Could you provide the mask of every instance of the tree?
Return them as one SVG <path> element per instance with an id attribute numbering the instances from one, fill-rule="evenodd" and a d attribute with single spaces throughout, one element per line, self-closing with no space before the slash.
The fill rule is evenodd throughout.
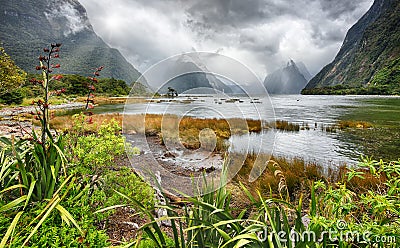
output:
<path id="1" fill-rule="evenodd" d="M 177 97 L 178 96 L 178 92 L 174 89 L 172 87 L 168 87 L 167 97 L 168 95 L 168 97 L 172 97 L 176 96 Z"/>
<path id="2" fill-rule="evenodd" d="M 1 95 L 10 91 L 14 90 L 22 85 L 26 79 L 26 72 L 19 68 L 15 63 L 5 51 L 3 47 L 0 47 L 0 91 Z"/>

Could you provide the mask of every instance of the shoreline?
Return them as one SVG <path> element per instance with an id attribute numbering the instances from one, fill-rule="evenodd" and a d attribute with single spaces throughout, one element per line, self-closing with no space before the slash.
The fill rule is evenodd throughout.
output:
<path id="1" fill-rule="evenodd" d="M 31 106 L 21 106 L 19 107 L 7 107 L 0 109 L 0 117 L 11 116 L 18 115 L 18 114 L 34 112 L 36 108 L 37 107 Z M 81 108 L 85 106 L 85 104 L 80 102 L 72 102 L 70 103 L 64 103 L 56 105 L 50 105 L 49 108 L 51 110 L 68 110 Z"/>

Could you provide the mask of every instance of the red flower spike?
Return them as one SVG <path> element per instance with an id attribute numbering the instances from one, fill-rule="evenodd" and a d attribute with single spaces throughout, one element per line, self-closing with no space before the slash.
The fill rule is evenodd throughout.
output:
<path id="1" fill-rule="evenodd" d="M 93 124 L 93 118 L 91 116 L 87 121 L 88 124 Z"/>
<path id="2" fill-rule="evenodd" d="M 62 43 L 56 43 L 56 47 L 61 47 Z"/>
<path id="3" fill-rule="evenodd" d="M 66 91 L 65 87 L 64 89 L 63 87 L 61 90 L 62 93 L 65 93 Z"/>
<path id="4" fill-rule="evenodd" d="M 48 69 L 48 72 L 51 73 L 54 71 L 52 69 Z"/>
<path id="5" fill-rule="evenodd" d="M 63 78 L 63 76 L 61 75 L 56 75 L 51 78 L 54 80 L 59 80 Z"/>
<path id="6" fill-rule="evenodd" d="M 94 73 L 95 76 L 100 76 L 99 72 L 97 71 L 95 72 Z"/>
<path id="7" fill-rule="evenodd" d="M 43 56 L 39 56 L 38 60 L 39 59 L 41 61 L 43 61 L 47 59 Z"/>
<path id="8" fill-rule="evenodd" d="M 54 64 L 56 65 L 52 65 L 52 68 L 60 68 L 60 64 Z"/>
<path id="9" fill-rule="evenodd" d="M 56 45 L 55 43 L 51 43 L 51 47 L 53 48 L 57 46 Z"/>
<path id="10" fill-rule="evenodd" d="M 53 52 L 59 52 L 60 50 L 58 47 L 54 49 Z"/>
<path id="11" fill-rule="evenodd" d="M 31 103 L 31 105 L 35 105 L 36 102 L 33 100 Z"/>
<path id="12" fill-rule="evenodd" d="M 49 48 L 44 48 L 43 51 L 47 53 L 48 52 L 50 52 Z"/>
<path id="13" fill-rule="evenodd" d="M 43 68 L 40 66 L 36 66 L 36 70 L 41 70 Z"/>
<path id="14" fill-rule="evenodd" d="M 88 109 L 93 109 L 95 107 L 91 104 L 89 104 L 88 107 Z"/>
<path id="15" fill-rule="evenodd" d="M 104 67 L 105 66 L 99 66 L 101 67 L 97 68 L 97 71 L 101 71 Z"/>
<path id="16" fill-rule="evenodd" d="M 59 54 L 55 54 L 54 53 L 53 58 L 59 58 Z"/>
<path id="17" fill-rule="evenodd" d="M 40 67 L 44 70 L 46 70 L 48 68 L 45 66 Z"/>

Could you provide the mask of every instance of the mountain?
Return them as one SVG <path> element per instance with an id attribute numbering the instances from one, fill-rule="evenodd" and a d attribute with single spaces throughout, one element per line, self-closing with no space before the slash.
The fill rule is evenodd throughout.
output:
<path id="1" fill-rule="evenodd" d="M 27 0 L 23 1 L 13 0 L 1 1 L 0 10 L 0 39 L 6 51 L 15 61 L 18 66 L 29 72 L 35 72 L 35 67 L 38 63 L 38 56 L 42 53 L 42 49 L 52 43 L 58 42 L 62 44 L 60 55 L 60 60 L 61 68 L 57 72 L 69 74 L 91 75 L 96 67 L 103 66 L 102 77 L 112 77 L 116 79 L 121 79 L 129 84 L 138 79 L 141 75 L 121 54 L 117 49 L 111 48 L 95 33 L 90 23 L 85 8 L 76 0 Z"/>
<path id="2" fill-rule="evenodd" d="M 269 94 L 299 94 L 304 87 L 307 83 L 307 79 L 303 73 L 305 73 L 307 77 L 311 77 L 308 71 L 303 63 L 301 63 L 302 71 L 296 64 L 292 59 L 287 64 L 287 66 L 281 69 L 277 70 L 270 74 L 266 76 L 265 81 L 264 79 L 264 84 Z"/>
<path id="3" fill-rule="evenodd" d="M 324 89 L 327 93 L 340 93 L 391 94 L 400 94 L 400 88 L 399 84 L 400 76 L 400 1 L 396 0 L 375 0 L 371 7 L 358 22 L 349 29 L 340 50 L 332 62 L 326 66 L 313 78 L 309 82 L 302 93 L 324 93 Z"/>
<path id="4" fill-rule="evenodd" d="M 157 92 L 164 94 L 168 91 L 168 87 L 175 89 L 178 93 L 205 94 L 216 93 L 216 91 L 220 91 L 226 93 L 232 93 L 232 89 L 224 83 L 213 74 L 207 72 L 209 71 L 205 65 L 200 61 L 200 59 L 191 54 L 182 54 L 177 60 L 173 62 L 174 64 L 171 68 L 172 71 L 167 72 L 173 75 L 180 75 L 178 76 L 174 77 L 159 88 Z"/>
<path id="5" fill-rule="evenodd" d="M 298 68 L 301 74 L 303 75 L 307 82 L 312 78 L 312 76 L 306 67 L 304 63 L 300 61 L 301 62 L 297 62 L 296 65 Z"/>

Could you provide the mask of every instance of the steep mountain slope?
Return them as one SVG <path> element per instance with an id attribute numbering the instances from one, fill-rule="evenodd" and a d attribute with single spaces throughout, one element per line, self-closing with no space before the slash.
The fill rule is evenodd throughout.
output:
<path id="1" fill-rule="evenodd" d="M 301 71 L 294 61 L 290 60 L 287 64 L 287 66 L 272 73 L 267 76 L 264 81 L 264 84 L 269 94 L 299 94 L 304 87 L 307 83 L 305 76 L 301 72 Z M 309 75 L 308 71 L 303 63 L 303 71 Z"/>
<path id="2" fill-rule="evenodd" d="M 376 0 L 367 12 L 348 32 L 343 43 L 341 48 L 333 62 L 324 67 L 307 85 L 303 93 L 321 93 L 323 88 L 333 89 L 332 94 L 336 89 L 343 93 L 369 93 L 392 94 L 397 92 L 396 88 L 400 88 L 399 83 L 393 80 L 399 79 L 400 75 L 399 59 L 400 55 L 400 1 L 396 0 Z M 357 89 L 353 90 L 342 91 L 343 89 Z"/>
<path id="3" fill-rule="evenodd" d="M 102 77 L 112 77 L 126 81 L 129 84 L 137 79 L 141 74 L 129 63 L 126 60 L 117 49 L 110 48 L 94 31 L 88 19 L 86 11 L 82 5 L 76 0 L 67 0 L 63 1 L 53 0 L 30 0 L 24 1 L 8 0 L 1 2 L 0 9 L 0 39 L 7 52 L 15 61 L 17 65 L 29 72 L 34 72 L 35 65 L 38 63 L 37 58 L 40 54 L 43 47 L 55 42 L 61 42 L 63 45 L 60 53 L 61 73 L 88 75 L 98 66 L 104 65 L 104 69 L 102 72 Z"/>

